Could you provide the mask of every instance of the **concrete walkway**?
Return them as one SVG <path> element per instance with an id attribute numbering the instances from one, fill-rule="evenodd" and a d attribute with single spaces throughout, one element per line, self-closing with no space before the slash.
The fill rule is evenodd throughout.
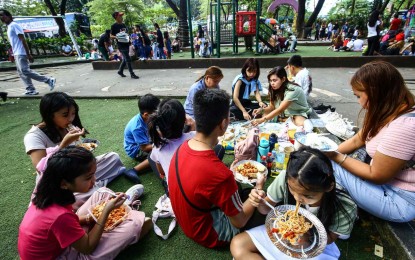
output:
<path id="1" fill-rule="evenodd" d="M 187 95 L 189 88 L 197 78 L 203 75 L 205 69 L 158 69 L 134 70 L 141 78 L 137 80 L 129 77 L 123 78 L 116 74 L 116 70 L 93 70 L 91 64 L 75 64 L 69 65 L 36 69 L 37 72 L 57 78 L 56 91 L 63 91 L 77 98 L 121 98 L 141 96 L 147 93 L 152 93 L 158 96 L 183 97 Z M 334 105 L 341 114 L 355 122 L 360 109 L 349 85 L 350 80 L 357 68 L 310 68 L 313 81 L 313 90 L 310 96 L 312 103 L 322 103 Z M 8 92 L 10 97 L 23 97 L 24 87 L 16 71 L 1 72 L 0 85 L 0 91 Z M 240 73 L 240 68 L 223 68 L 224 78 L 219 85 L 230 94 L 233 78 Z M 398 68 L 407 81 L 409 88 L 415 92 L 415 68 Z M 34 81 L 36 89 L 40 92 L 40 96 L 49 92 L 48 85 Z M 263 84 L 263 88 L 267 89 L 266 73 L 272 68 L 261 68 L 260 80 Z M 283 66 L 286 64 L 274 64 Z M 128 75 L 128 71 L 124 72 Z"/>

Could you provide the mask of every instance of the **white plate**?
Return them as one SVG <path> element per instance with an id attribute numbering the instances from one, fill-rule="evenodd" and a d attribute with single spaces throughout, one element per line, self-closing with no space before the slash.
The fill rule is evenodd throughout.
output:
<path id="1" fill-rule="evenodd" d="M 296 141 L 303 145 L 320 150 L 320 151 L 327 152 L 337 151 L 338 147 L 338 146 L 334 141 L 327 137 L 314 133 L 305 134 L 300 132 L 299 132 L 294 135 Z"/>
<path id="2" fill-rule="evenodd" d="M 232 169 L 231 169 L 234 174 L 236 182 L 237 181 L 243 183 L 250 183 L 248 184 L 256 183 L 259 174 L 266 175 L 267 175 L 268 171 L 266 167 L 263 172 L 258 172 L 257 174 L 257 178 L 249 178 L 245 176 L 242 176 L 236 169 L 238 166 L 248 162 L 258 167 L 259 166 L 263 166 L 262 164 L 256 161 L 252 160 L 244 160 L 237 162 L 233 167 Z"/>
<path id="3" fill-rule="evenodd" d="M 304 241 L 302 245 L 292 245 L 288 240 L 281 238 L 281 235 L 272 232 L 272 228 L 278 228 L 277 220 L 276 219 L 277 217 L 285 214 L 288 210 L 295 210 L 296 207 L 293 205 L 282 205 L 277 207 L 269 212 L 266 218 L 265 224 L 267 231 L 268 236 L 278 249 L 285 254 L 292 257 L 297 258 L 305 259 L 310 258 L 317 256 L 322 253 L 326 246 L 327 242 L 327 234 L 325 229 L 323 225 L 319 219 L 313 214 L 305 209 L 300 207 L 298 213 L 306 218 L 306 220 L 313 224 L 312 228 L 306 233 L 309 234 L 308 239 Z"/>

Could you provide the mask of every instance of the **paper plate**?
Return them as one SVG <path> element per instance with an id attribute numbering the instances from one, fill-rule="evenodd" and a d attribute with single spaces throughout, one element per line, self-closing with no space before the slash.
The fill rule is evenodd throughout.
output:
<path id="1" fill-rule="evenodd" d="M 262 167 L 264 166 L 260 163 L 256 161 L 252 160 L 243 160 L 236 163 L 231 170 L 234 174 L 235 178 L 235 180 L 241 183 L 250 183 L 248 184 L 256 183 L 259 174 L 265 175 L 269 172 L 268 171 L 265 167 L 265 170 L 257 173 L 257 178 L 249 178 L 240 174 L 236 169 L 237 169 L 237 167 L 248 162 L 257 167 Z"/>
<path id="2" fill-rule="evenodd" d="M 298 213 L 306 218 L 306 220 L 313 224 L 313 227 L 307 232 L 308 238 L 303 240 L 302 245 L 293 245 L 287 240 L 282 238 L 280 234 L 274 233 L 272 231 L 273 228 L 278 228 L 278 224 L 276 218 L 285 214 L 287 211 L 292 210 L 294 211 L 296 207 L 293 205 L 282 205 L 277 207 L 276 207 L 274 211 L 271 210 L 268 214 L 266 218 L 265 224 L 268 236 L 274 244 L 280 251 L 289 256 L 295 258 L 304 259 L 311 258 L 317 256 L 323 252 L 327 244 L 327 234 L 325 229 L 322 223 L 315 215 L 308 211 L 303 208 L 299 209 Z"/>
<path id="3" fill-rule="evenodd" d="M 328 152 L 335 151 L 338 149 L 338 145 L 332 140 L 326 136 L 324 136 L 314 133 L 310 133 L 306 134 L 301 132 L 298 132 L 294 134 L 294 136 L 295 140 L 301 144 L 313 148 L 317 149 L 324 152 Z"/>
<path id="4" fill-rule="evenodd" d="M 95 151 L 95 150 L 100 144 L 101 143 L 97 140 L 96 139 L 84 138 L 81 143 L 78 143 L 77 146 L 83 147 L 91 152 Z"/>

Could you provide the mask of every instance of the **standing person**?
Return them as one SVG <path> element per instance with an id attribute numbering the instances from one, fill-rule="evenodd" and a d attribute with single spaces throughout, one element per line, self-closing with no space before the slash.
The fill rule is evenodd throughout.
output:
<path id="1" fill-rule="evenodd" d="M 229 96 L 224 90 L 216 89 L 204 89 L 197 92 L 194 99 L 194 108 L 196 123 L 196 133 L 194 137 L 184 142 L 177 150 L 173 156 L 170 165 L 168 183 L 171 204 L 177 220 L 185 235 L 203 246 L 211 248 L 229 245 L 232 238 L 239 233 L 239 228 L 244 227 L 256 208 L 251 206 L 249 202 L 242 203 L 238 192 L 238 188 L 232 172 L 217 156 L 213 149 L 217 143 L 217 138 L 225 133 L 229 123 Z"/>
<path id="2" fill-rule="evenodd" d="M 110 60 L 109 57 L 111 42 L 110 34 L 111 30 L 106 30 L 100 37 L 98 43 L 98 49 L 101 53 L 102 56 L 105 61 L 109 61 Z"/>
<path id="3" fill-rule="evenodd" d="M 331 21 L 330 21 L 327 27 L 327 36 L 326 40 L 330 41 L 332 36 L 333 25 Z"/>
<path id="4" fill-rule="evenodd" d="M 415 136 L 415 97 L 407 87 L 401 74 L 392 64 L 382 61 L 373 61 L 362 66 L 353 76 L 351 80 L 352 91 L 357 98 L 360 105 L 366 112 L 361 130 L 351 138 L 339 145 L 338 152 L 326 154 L 333 160 L 334 173 L 337 182 L 344 187 L 359 207 L 377 217 L 388 221 L 399 222 L 407 222 L 415 219 L 415 147 L 413 143 Z M 367 153 L 372 159 L 369 165 L 346 155 L 366 145 Z"/>
<path id="5" fill-rule="evenodd" d="M 134 46 L 136 57 L 142 60 L 144 56 L 143 43 L 143 41 L 140 30 L 139 25 L 135 25 L 133 34 L 131 34 L 132 44 Z"/>
<path id="6" fill-rule="evenodd" d="M 97 168 L 97 163 L 92 153 L 83 148 L 77 147 L 67 147 L 54 154 L 49 158 L 47 167 L 42 178 L 39 183 L 37 191 L 19 227 L 18 244 L 18 251 L 21 259 L 113 259 L 124 249 L 129 245 L 134 244 L 151 230 L 152 223 L 150 218 L 145 218 L 144 212 L 132 210 L 128 215 L 113 231 L 104 233 L 104 227 L 109 218 L 110 213 L 120 207 L 126 199 L 126 194 L 120 193 L 112 199 L 108 193 L 108 189 L 102 188 L 94 193 L 89 200 L 84 203 L 75 215 L 72 205 L 75 201 L 74 193 L 88 193 L 92 188 L 95 181 L 95 172 Z M 91 207 L 104 199 L 108 200 L 96 222 L 88 212 Z"/>
<path id="7" fill-rule="evenodd" d="M 349 31 L 350 26 L 349 25 L 347 21 L 346 21 L 344 25 L 343 24 L 341 32 L 343 37 L 344 39 L 347 35 Z"/>
<path id="8" fill-rule="evenodd" d="M 126 65 L 127 65 L 129 71 L 132 79 L 139 79 L 139 77 L 134 73 L 131 62 L 131 59 L 129 55 L 129 51 L 130 41 L 128 35 L 128 31 L 126 26 L 123 22 L 123 18 L 124 12 L 114 12 L 112 15 L 116 22 L 111 26 L 111 38 L 116 39 L 119 51 L 122 53 L 123 58 L 120 65 L 119 69 L 117 73 L 122 77 L 126 77 L 123 72 Z"/>
<path id="9" fill-rule="evenodd" d="M 338 37 L 337 36 L 339 28 L 339 25 L 337 20 L 333 26 L 332 34 L 332 38 Z"/>
<path id="10" fill-rule="evenodd" d="M 219 88 L 219 84 L 220 82 L 223 78 L 224 77 L 222 71 L 219 67 L 215 66 L 210 66 L 205 72 L 202 76 L 198 78 L 195 82 L 190 88 L 184 104 L 185 111 L 187 116 L 192 118 L 193 120 L 194 118 L 194 111 L 193 107 L 194 99 L 196 92 L 202 89 L 213 88 Z"/>
<path id="11" fill-rule="evenodd" d="M 15 22 L 13 20 L 12 14 L 8 11 L 4 9 L 0 9 L 0 20 L 7 25 L 7 35 L 12 48 L 15 60 L 16 67 L 19 75 L 25 86 L 26 90 L 25 95 L 38 95 L 39 93 L 34 86 L 31 79 L 42 82 L 47 83 L 51 92 L 54 88 L 56 83 L 56 79 L 52 77 L 48 77 L 41 75 L 34 71 L 30 69 L 29 61 L 31 63 L 35 60 L 30 53 L 28 45 L 25 39 L 23 30 L 21 26 Z"/>
<path id="12" fill-rule="evenodd" d="M 368 33 L 367 37 L 368 45 L 368 50 L 367 54 L 368 56 L 372 56 L 375 52 L 379 52 L 380 45 L 379 40 L 379 32 L 382 28 L 382 22 L 380 19 L 380 13 L 378 10 L 374 10 L 369 17 L 369 20 L 367 24 Z"/>
<path id="13" fill-rule="evenodd" d="M 321 26 L 320 28 L 320 23 L 317 21 L 316 20 L 315 27 L 315 40 L 319 40 L 320 30 Z"/>
<path id="14" fill-rule="evenodd" d="M 197 34 L 199 45 L 200 45 L 199 50 L 199 56 L 201 56 L 202 57 L 204 52 L 205 44 L 205 33 L 203 29 L 201 24 L 198 25 L 198 30 Z"/>
<path id="15" fill-rule="evenodd" d="M 151 41 L 149 37 L 145 31 L 139 26 L 139 30 L 141 33 L 142 38 L 143 42 L 144 54 L 144 59 L 149 59 L 151 54 L 152 47 L 151 46 Z"/>
<path id="16" fill-rule="evenodd" d="M 169 34 L 166 30 L 163 34 L 164 34 L 164 43 L 167 53 L 167 59 L 171 59 L 172 49 L 171 38 L 170 40 Z"/>
<path id="17" fill-rule="evenodd" d="M 307 102 L 306 96 L 300 86 L 294 83 L 288 81 L 286 69 L 282 67 L 275 67 L 268 73 L 267 77 L 269 84 L 269 91 L 270 104 L 268 107 L 255 109 L 253 112 L 254 115 L 259 115 L 264 114 L 261 118 L 253 120 L 252 124 L 255 126 L 262 123 L 269 121 L 278 116 L 283 115 L 283 117 L 290 117 L 285 122 L 289 124 L 289 128 L 303 128 L 305 132 L 313 132 L 313 127 L 312 122 L 308 119 L 311 109 Z"/>
<path id="18" fill-rule="evenodd" d="M 338 238 L 343 239 L 349 238 L 353 228 L 355 219 L 357 218 L 357 206 L 350 197 L 340 186 L 336 185 L 335 173 L 329 159 L 320 151 L 309 147 L 305 147 L 295 152 L 291 153 L 286 172 L 281 172 L 268 188 L 266 193 L 261 189 L 252 189 L 249 198 L 253 206 L 257 207 L 259 212 L 266 215 L 271 209 L 264 204 L 264 200 L 273 206 L 280 204 L 294 204 L 299 203 L 316 216 L 322 223 L 327 233 L 327 244 L 322 253 L 316 257 L 311 259 L 318 260 L 338 259 L 341 253 L 335 243 Z M 269 238 L 264 224 L 237 235 L 232 241 L 231 246 L 231 253 L 236 260 L 241 259 L 295 259 L 286 255 L 277 248 Z"/>
<path id="19" fill-rule="evenodd" d="M 156 31 L 157 39 L 156 37 L 158 51 L 159 53 L 159 58 L 162 59 L 166 59 L 166 56 L 164 52 L 164 46 L 165 48 L 164 42 L 163 35 L 158 24 L 159 23 L 154 23 L 154 27 Z"/>
<path id="20" fill-rule="evenodd" d="M 240 120 L 251 120 L 253 110 L 259 108 L 259 107 L 263 108 L 267 106 L 262 100 L 260 93 L 262 90 L 262 86 L 259 80 L 260 72 L 260 68 L 258 60 L 254 58 L 248 58 L 245 62 L 241 70 L 241 74 L 236 76 L 232 84 L 232 102 L 230 110 L 235 117 Z M 252 103 L 250 99 L 249 99 L 251 92 L 254 92 L 256 99 L 258 103 Z"/>

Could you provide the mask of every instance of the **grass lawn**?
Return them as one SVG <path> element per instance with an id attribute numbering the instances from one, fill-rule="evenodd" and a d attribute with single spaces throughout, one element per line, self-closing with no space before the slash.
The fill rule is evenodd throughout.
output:
<path id="1" fill-rule="evenodd" d="M 0 117 L 3 121 L 0 125 L 0 160 L 2 164 L 0 171 L 0 259 L 17 259 L 17 240 L 18 228 L 29 202 L 30 195 L 34 187 L 35 177 L 35 171 L 28 156 L 24 153 L 23 136 L 29 129 L 31 124 L 37 124 L 41 119 L 38 111 L 39 99 L 10 99 L 6 104 L 2 103 L 0 107 Z M 89 137 L 99 139 L 102 144 L 95 150 L 97 155 L 110 151 L 118 152 L 127 167 L 131 167 L 136 163 L 127 157 L 123 150 L 123 132 L 125 124 L 137 113 L 136 100 L 130 99 L 121 100 L 117 99 L 110 100 L 102 99 L 91 100 L 78 98 L 77 102 L 80 108 L 80 114 L 83 124 L 91 133 Z M 228 248 L 217 250 L 207 249 L 198 245 L 186 237 L 180 228 L 176 228 L 170 238 L 164 242 L 153 231 L 145 238 L 127 249 L 119 255 L 118 259 L 232 259 Z M 382 245 L 379 235 L 370 221 L 360 220 L 356 224 L 350 240 L 337 242 L 343 254 L 341 259 L 374 259 L 373 253 L 375 244 Z M 154 174 L 150 171 L 144 173 L 140 176 L 145 187 L 145 192 L 142 198 L 142 209 L 150 218 L 156 201 L 163 193 L 162 187 Z M 110 188 L 116 191 L 124 191 L 133 184 L 122 177 L 109 184 Z M 171 219 L 166 220 L 159 220 L 158 224 L 166 233 Z M 232 156 L 226 156 L 225 163 L 229 163 L 233 160 Z M 391 253 L 385 252 L 386 257 Z"/>

